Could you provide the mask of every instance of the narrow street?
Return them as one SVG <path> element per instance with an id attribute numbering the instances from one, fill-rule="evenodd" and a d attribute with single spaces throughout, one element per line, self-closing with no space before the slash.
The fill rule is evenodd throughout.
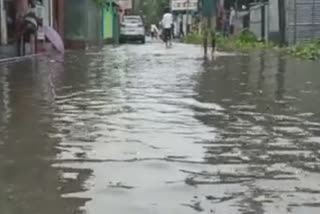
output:
<path id="1" fill-rule="evenodd" d="M 281 56 L 277 53 L 259 53 L 241 54 L 219 53 L 215 63 L 203 61 L 201 47 L 176 43 L 172 49 L 166 49 L 162 43 L 148 42 L 144 45 L 125 45 L 118 47 L 107 46 L 104 50 L 76 51 L 67 52 L 64 60 L 44 57 L 0 66 L 0 202 L 1 214 L 181 214 L 207 213 L 228 214 L 318 214 L 320 209 L 320 80 L 319 62 L 297 61 Z"/>

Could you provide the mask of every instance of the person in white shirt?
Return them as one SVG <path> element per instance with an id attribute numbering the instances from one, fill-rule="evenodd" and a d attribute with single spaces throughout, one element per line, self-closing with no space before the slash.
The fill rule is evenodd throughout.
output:
<path id="1" fill-rule="evenodd" d="M 229 31 L 230 35 L 233 35 L 234 33 L 234 29 L 236 16 L 236 12 L 234 8 L 235 7 L 231 7 L 229 20 L 230 32 Z"/>
<path id="2" fill-rule="evenodd" d="M 170 8 L 166 8 L 161 22 L 162 24 L 164 40 L 166 44 L 167 47 L 172 46 L 172 31 L 173 21 L 173 17 L 170 11 Z"/>
<path id="3" fill-rule="evenodd" d="M 151 24 L 151 29 L 150 30 L 151 34 L 151 38 L 153 39 L 158 37 L 159 31 L 156 25 L 155 24 Z"/>

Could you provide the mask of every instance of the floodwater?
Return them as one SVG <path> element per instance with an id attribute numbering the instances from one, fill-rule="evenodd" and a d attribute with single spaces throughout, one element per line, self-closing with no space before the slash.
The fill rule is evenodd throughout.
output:
<path id="1" fill-rule="evenodd" d="M 103 214 L 107 213 L 122 214 L 185 214 L 202 213 L 241 214 L 298 214 L 303 213 L 318 214 L 320 210 L 320 62 L 298 61 L 281 56 L 276 53 L 254 53 L 239 55 L 220 53 L 215 63 L 205 62 L 201 59 L 202 50 L 195 46 L 177 44 L 171 49 L 165 49 L 161 43 L 148 43 L 144 45 L 126 45 L 118 47 L 107 47 L 101 51 L 68 52 L 64 60 L 43 58 L 0 66 L 0 214 Z"/>

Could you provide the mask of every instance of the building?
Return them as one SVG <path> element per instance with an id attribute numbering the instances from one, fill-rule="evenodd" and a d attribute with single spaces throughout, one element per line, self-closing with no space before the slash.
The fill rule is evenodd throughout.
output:
<path id="1" fill-rule="evenodd" d="M 28 0 L 0 0 L 0 14 L 1 20 L 0 24 L 1 28 L 1 43 L 0 52 L 1 58 L 8 57 L 17 56 L 17 51 L 15 46 L 17 42 L 16 34 L 17 30 L 17 22 L 18 18 L 26 14 L 28 7 Z M 55 27 L 60 34 L 63 35 L 63 15 L 64 11 L 63 8 L 63 4 L 64 0 L 36 0 L 36 12 L 38 17 L 42 18 L 44 25 L 48 26 Z M 41 34 L 40 32 L 38 38 L 43 39 Z"/>
<path id="2" fill-rule="evenodd" d="M 120 6 L 121 10 L 122 10 L 126 13 L 130 13 L 132 11 L 133 7 L 133 1 L 131 0 L 115 0 L 115 3 Z"/>
<path id="3" fill-rule="evenodd" d="M 198 10 L 198 0 L 171 0 L 171 10 L 174 16 L 174 35 L 177 36 L 182 36 L 190 32 L 191 32 L 191 27 L 194 22 L 195 24 L 196 18 L 196 14 Z"/>
<path id="4" fill-rule="evenodd" d="M 119 8 L 115 1 L 110 0 L 110 4 L 109 2 L 103 5 L 97 4 L 95 0 L 64 0 L 64 37 L 66 48 L 76 48 L 85 49 L 91 45 L 100 45 L 104 44 L 104 41 L 110 41 L 117 42 L 120 23 L 119 22 Z"/>
<path id="5" fill-rule="evenodd" d="M 90 44 L 97 44 L 102 42 L 102 26 L 101 22 L 102 18 L 102 11 L 100 6 L 93 0 L 66 0 L 64 7 L 65 20 L 64 37 L 66 48 L 80 48 L 84 49 Z"/>
<path id="6" fill-rule="evenodd" d="M 53 16 L 53 25 L 54 29 L 56 29 L 58 33 L 59 33 L 62 38 L 64 38 L 64 5 L 65 0 L 53 0 L 52 4 Z"/>

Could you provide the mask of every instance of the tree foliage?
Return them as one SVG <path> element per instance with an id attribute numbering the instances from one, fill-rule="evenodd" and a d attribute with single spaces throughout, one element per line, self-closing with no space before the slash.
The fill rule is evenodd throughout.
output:
<path id="1" fill-rule="evenodd" d="M 160 20 L 162 15 L 165 8 L 170 6 L 170 0 L 135 0 L 134 9 L 134 13 L 137 14 L 138 14 L 143 16 L 147 25 L 149 25 L 152 23 L 159 23 Z"/>
<path id="2" fill-rule="evenodd" d="M 108 4 L 106 3 L 109 3 L 113 0 L 95 0 L 95 2 L 100 6 L 104 6 Z"/>
<path id="3" fill-rule="evenodd" d="M 159 23 L 160 20 L 162 15 L 165 8 L 170 6 L 170 0 L 132 0 L 133 2 L 133 11 L 130 12 L 134 14 L 135 15 L 140 15 L 144 18 L 147 25 L 149 25 L 152 23 Z M 101 6 L 105 6 L 113 0 L 95 0 L 96 3 Z"/>

